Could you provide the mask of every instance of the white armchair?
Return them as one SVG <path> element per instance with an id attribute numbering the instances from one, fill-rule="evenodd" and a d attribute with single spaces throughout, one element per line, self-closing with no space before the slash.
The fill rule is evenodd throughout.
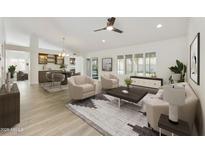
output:
<path id="1" fill-rule="evenodd" d="M 80 76 L 74 76 L 72 77 L 68 80 L 69 90 L 70 95 L 71 99 L 75 100 L 79 100 L 87 98 L 95 95 L 96 84 L 94 82 L 94 80 L 93 80 L 87 76 L 82 75 Z"/>
<path id="2" fill-rule="evenodd" d="M 161 114 L 165 114 L 168 115 L 169 109 L 169 103 L 165 101 L 161 98 L 153 97 L 148 98 L 150 99 L 146 99 L 145 104 L 145 109 L 147 116 L 148 123 L 150 124 L 150 128 L 151 126 L 154 130 L 158 131 L 158 122 Z M 187 83 L 182 83 L 181 85 L 182 87 L 182 84 L 185 84 L 185 91 L 186 93 L 185 104 L 179 107 L 179 112 L 178 114 L 179 118 L 188 122 L 191 128 L 193 128 L 194 121 L 195 119 L 196 109 L 198 101 L 198 99 L 197 97 L 191 88 Z M 165 133 L 167 134 L 166 131 Z"/>
<path id="3" fill-rule="evenodd" d="M 103 89 L 110 89 L 115 88 L 119 86 L 119 78 L 116 76 L 112 74 L 109 73 L 101 75 L 102 90 Z"/>

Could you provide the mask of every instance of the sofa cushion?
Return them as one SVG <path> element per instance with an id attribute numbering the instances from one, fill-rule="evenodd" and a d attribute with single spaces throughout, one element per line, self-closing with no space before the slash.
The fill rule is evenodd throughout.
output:
<path id="1" fill-rule="evenodd" d="M 83 92 L 89 92 L 94 90 L 94 86 L 91 84 L 81 84 L 83 85 L 79 85 L 83 88 Z"/>

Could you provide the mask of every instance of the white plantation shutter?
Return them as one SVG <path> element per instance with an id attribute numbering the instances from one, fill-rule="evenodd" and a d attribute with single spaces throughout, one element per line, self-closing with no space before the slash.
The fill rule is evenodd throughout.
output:
<path id="1" fill-rule="evenodd" d="M 144 54 L 142 53 L 140 54 L 135 54 L 134 59 L 135 57 L 135 67 L 136 65 L 135 70 L 136 75 L 143 76 L 144 74 Z"/>
<path id="2" fill-rule="evenodd" d="M 117 72 L 119 75 L 123 75 L 125 71 L 125 65 L 124 67 L 125 63 L 124 56 L 122 55 L 118 55 L 117 58 Z"/>
<path id="3" fill-rule="evenodd" d="M 129 54 L 131 55 L 125 55 L 125 70 L 126 74 L 129 74 L 133 72 L 133 55 Z"/>
<path id="4" fill-rule="evenodd" d="M 156 75 L 156 52 L 149 52 L 151 53 L 146 53 L 145 56 L 146 67 L 145 68 L 145 75 L 151 77 L 155 77 Z"/>

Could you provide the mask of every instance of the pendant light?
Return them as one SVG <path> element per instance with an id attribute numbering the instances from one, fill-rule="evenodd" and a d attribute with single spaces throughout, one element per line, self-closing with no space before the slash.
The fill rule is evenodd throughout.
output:
<path id="1" fill-rule="evenodd" d="M 68 58 L 69 54 L 66 54 L 65 49 L 64 43 L 65 41 L 65 37 L 62 37 L 62 52 L 58 54 L 58 56 L 64 58 L 66 55 Z"/>

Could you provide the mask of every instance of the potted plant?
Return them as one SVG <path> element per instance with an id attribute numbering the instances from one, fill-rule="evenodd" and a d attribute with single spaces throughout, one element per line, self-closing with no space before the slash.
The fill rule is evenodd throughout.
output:
<path id="1" fill-rule="evenodd" d="M 124 81 L 127 86 L 128 90 L 130 88 L 128 87 L 132 84 L 132 80 L 130 78 L 126 78 Z"/>
<path id="2" fill-rule="evenodd" d="M 181 62 L 178 60 L 176 60 L 176 63 L 177 65 L 169 67 L 169 69 L 174 73 L 170 76 L 169 80 L 171 84 L 172 83 L 175 81 L 176 82 L 183 82 L 185 81 L 185 77 L 187 69 L 186 65 L 185 65 Z"/>
<path id="3" fill-rule="evenodd" d="M 9 77 L 14 78 L 14 76 L 17 65 L 10 65 L 8 68 L 9 73 L 10 71 L 11 76 Z"/>

